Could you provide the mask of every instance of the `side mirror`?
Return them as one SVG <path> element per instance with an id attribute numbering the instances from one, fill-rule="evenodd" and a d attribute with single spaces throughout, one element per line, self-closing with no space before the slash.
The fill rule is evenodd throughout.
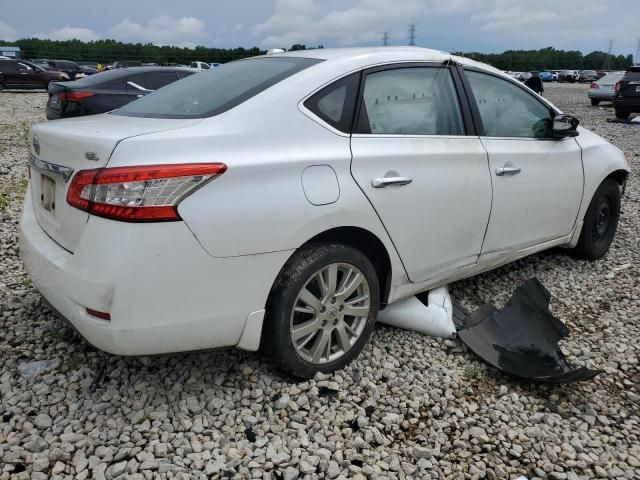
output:
<path id="1" fill-rule="evenodd" d="M 579 120 L 573 116 L 564 114 L 560 114 L 553 118 L 553 137 L 559 139 L 569 137 L 575 137 L 579 135 L 577 128 L 579 124 Z"/>

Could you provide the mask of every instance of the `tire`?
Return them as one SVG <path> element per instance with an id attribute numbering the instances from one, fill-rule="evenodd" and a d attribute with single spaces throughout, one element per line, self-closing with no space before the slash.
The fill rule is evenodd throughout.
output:
<path id="1" fill-rule="evenodd" d="M 572 251 L 573 256 L 589 260 L 596 260 L 602 258 L 608 251 L 616 233 L 620 212 L 620 203 L 621 195 L 618 183 L 610 178 L 604 180 L 597 189 L 590 203 L 584 218 L 584 222 L 578 243 Z"/>
<path id="2" fill-rule="evenodd" d="M 630 112 L 622 109 L 620 108 L 615 108 L 615 115 L 617 119 L 626 120 L 630 116 Z"/>
<path id="3" fill-rule="evenodd" d="M 594 106 L 598 106 L 600 104 L 600 100 L 599 99 L 591 98 L 591 105 Z"/>
<path id="4" fill-rule="evenodd" d="M 4 90 L 4 86 L 0 81 L 0 92 Z"/>
<path id="5" fill-rule="evenodd" d="M 279 274 L 273 286 L 268 299 L 261 341 L 261 350 L 283 371 L 300 378 L 311 378 L 318 372 L 328 373 L 343 368 L 361 352 L 373 331 L 379 307 L 379 283 L 375 269 L 369 259 L 358 250 L 350 246 L 334 243 L 311 243 L 298 250 L 287 262 Z M 360 279 L 355 290 L 349 294 L 350 278 Z M 360 309 L 362 314 L 357 316 L 341 313 L 351 308 Z M 348 276 L 349 270 L 360 273 L 360 277 Z M 330 278 L 334 278 L 335 288 L 331 288 Z M 321 286 L 320 275 L 326 288 Z M 304 323 L 308 328 L 300 331 Z M 297 326 L 298 332 L 297 339 L 294 332 Z"/>

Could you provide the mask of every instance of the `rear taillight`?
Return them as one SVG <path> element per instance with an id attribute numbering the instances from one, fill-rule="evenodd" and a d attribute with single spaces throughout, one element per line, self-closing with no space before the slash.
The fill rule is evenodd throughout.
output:
<path id="1" fill-rule="evenodd" d="M 620 92 L 621 88 L 621 83 L 619 80 L 615 85 L 615 92 Z"/>
<path id="2" fill-rule="evenodd" d="M 95 95 L 95 93 L 91 92 L 59 92 L 58 95 L 61 101 L 76 102 L 80 102 L 86 99 Z"/>
<path id="3" fill-rule="evenodd" d="M 590 85 L 590 89 L 595 89 L 599 88 L 599 85 L 597 83 L 593 82 Z"/>
<path id="4" fill-rule="evenodd" d="M 67 202 L 72 206 L 96 216 L 122 221 L 137 222 L 176 221 L 180 219 L 177 209 L 179 202 L 207 182 L 224 173 L 227 168 L 225 164 L 219 163 L 197 164 L 159 165 L 105 168 L 79 171 L 73 178 L 67 193 Z"/>

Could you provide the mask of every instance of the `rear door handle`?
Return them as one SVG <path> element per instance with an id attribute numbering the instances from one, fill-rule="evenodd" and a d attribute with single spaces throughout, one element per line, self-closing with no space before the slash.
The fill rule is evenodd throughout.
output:
<path id="1" fill-rule="evenodd" d="M 385 177 L 383 178 L 379 178 L 373 179 L 371 183 L 374 188 L 383 188 L 392 185 L 396 185 L 401 186 L 409 184 L 412 182 L 412 178 L 400 177 Z"/>
<path id="2" fill-rule="evenodd" d="M 518 174 L 522 171 L 521 170 L 520 168 L 514 165 L 509 162 L 508 162 L 502 167 L 496 168 L 496 176 L 514 175 Z"/>

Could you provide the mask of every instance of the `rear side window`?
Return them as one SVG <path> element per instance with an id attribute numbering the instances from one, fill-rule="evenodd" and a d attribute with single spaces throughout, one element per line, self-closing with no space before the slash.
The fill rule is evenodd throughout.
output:
<path id="1" fill-rule="evenodd" d="M 322 89 L 311 97 L 304 103 L 305 107 L 334 128 L 345 133 L 350 133 L 355 107 L 357 96 L 357 91 L 360 77 L 360 73 L 355 73 L 341 79 Z"/>
<path id="2" fill-rule="evenodd" d="M 464 135 L 462 116 L 454 84 L 449 69 L 432 67 L 409 67 L 382 71 L 366 74 L 362 100 L 356 129 L 357 133 L 403 135 Z"/>
<path id="3" fill-rule="evenodd" d="M 152 73 L 148 73 L 144 75 L 145 84 L 145 88 L 152 90 L 156 90 L 165 86 L 177 80 L 178 78 L 176 72 L 154 72 Z"/>
<path id="4" fill-rule="evenodd" d="M 283 80 L 321 61 L 322 60 L 294 57 L 256 58 L 231 62 L 215 69 L 190 76 L 182 81 L 173 83 L 159 90 L 128 104 L 114 112 L 114 114 L 128 116 L 158 118 L 200 118 L 220 114 L 234 107 Z"/>

